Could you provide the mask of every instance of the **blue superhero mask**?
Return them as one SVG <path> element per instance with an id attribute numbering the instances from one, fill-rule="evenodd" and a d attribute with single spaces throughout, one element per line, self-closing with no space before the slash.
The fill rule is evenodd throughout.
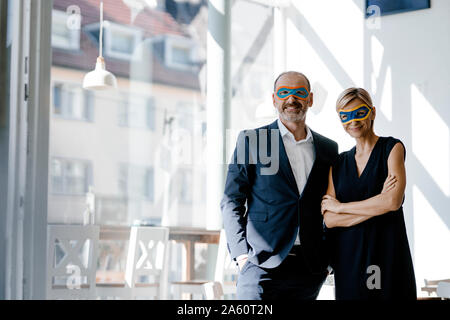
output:
<path id="1" fill-rule="evenodd" d="M 338 110 L 340 119 L 342 123 L 343 124 L 347 124 L 354 121 L 360 121 L 364 120 L 368 118 L 370 114 L 372 109 L 368 106 L 366 104 L 362 104 L 350 110 L 346 110 L 342 109 Z"/>
<path id="2" fill-rule="evenodd" d="M 277 89 L 276 94 L 279 99 L 284 100 L 288 99 L 291 95 L 297 98 L 302 100 L 306 100 L 308 98 L 309 94 L 308 90 L 304 87 L 290 87 L 282 86 Z"/>

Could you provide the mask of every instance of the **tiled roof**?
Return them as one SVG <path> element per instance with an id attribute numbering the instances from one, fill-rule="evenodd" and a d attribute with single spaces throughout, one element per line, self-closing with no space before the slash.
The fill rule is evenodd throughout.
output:
<path id="1" fill-rule="evenodd" d="M 147 38 L 164 35 L 171 35 L 189 37 L 183 30 L 181 26 L 166 12 L 158 10 L 153 10 L 146 8 L 139 13 L 132 22 L 132 13 L 129 7 L 121 0 L 106 0 L 104 3 L 104 19 L 118 24 L 129 25 L 140 28 L 143 33 L 143 37 Z M 99 0 L 77 0 L 76 5 L 81 9 L 82 21 L 82 27 L 80 39 L 80 51 L 75 51 L 53 48 L 53 65 L 89 71 L 94 68 L 96 59 L 98 55 L 98 42 L 86 33 L 85 26 L 99 22 Z M 153 50 L 151 55 L 152 63 L 146 64 L 150 66 L 148 71 L 144 70 L 139 70 L 141 74 L 150 73 L 144 77 L 153 81 L 151 82 L 199 90 L 199 85 L 198 72 L 180 70 L 167 67 L 164 62 L 163 57 L 159 52 Z M 130 61 L 105 56 L 105 58 L 108 70 L 112 72 L 119 77 L 130 78 Z M 60 10 L 65 12 L 69 6 L 74 4 L 74 0 L 54 0 L 54 9 Z M 135 76 L 133 72 L 133 80 Z"/>

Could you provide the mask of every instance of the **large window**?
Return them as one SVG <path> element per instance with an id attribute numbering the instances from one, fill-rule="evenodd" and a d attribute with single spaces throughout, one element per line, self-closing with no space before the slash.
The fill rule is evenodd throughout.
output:
<path id="1" fill-rule="evenodd" d="M 53 54 L 51 76 L 50 159 L 48 210 L 48 224 L 83 224 L 88 202 L 94 211 L 94 223 L 103 227 L 127 228 L 132 225 L 161 225 L 179 227 L 206 227 L 206 168 L 202 162 L 205 149 L 206 114 L 204 85 L 206 81 L 206 61 L 196 53 L 206 51 L 207 5 L 191 2 L 198 9 L 186 11 L 181 18 L 180 11 L 165 8 L 161 0 L 156 8 L 151 6 L 152 1 L 104 1 L 104 30 L 103 53 L 107 70 L 115 75 L 118 86 L 117 90 L 89 91 L 82 89 L 83 77 L 94 68 L 99 51 L 100 22 L 99 1 L 81 0 L 53 0 L 52 42 Z M 123 274 L 126 255 L 126 245 L 106 243 L 102 241 L 99 248 L 100 260 L 114 252 L 117 259 L 115 267 L 99 262 L 101 268 Z M 182 261 L 183 246 L 176 245 L 172 251 L 173 261 Z M 178 265 L 170 272 L 171 280 L 181 280 L 183 269 Z M 198 278 L 205 278 L 205 264 L 196 267 Z M 73 24 L 71 12 L 78 12 L 79 25 Z M 189 20 L 196 23 L 186 23 L 185 14 L 190 15 Z M 196 252 L 204 255 L 206 247 Z"/>
<path id="2" fill-rule="evenodd" d="M 69 3 L 64 0 L 54 0 L 53 45 L 50 138 L 50 151 L 51 167 L 49 179 L 51 188 L 48 207 L 48 223 L 81 224 L 88 205 L 94 209 L 95 223 L 104 228 L 128 228 L 132 225 L 161 225 L 179 228 L 205 228 L 211 224 L 211 213 L 207 211 L 207 182 L 206 147 L 208 106 L 206 99 L 206 54 L 208 1 L 175 1 L 177 7 L 149 6 L 150 1 L 104 1 L 104 30 L 103 53 L 106 69 L 116 77 L 118 86 L 117 90 L 87 91 L 81 88 L 84 76 L 94 68 L 100 47 L 99 1 L 73 0 Z M 233 14 L 239 13 L 241 19 L 232 25 L 232 32 L 242 35 L 233 43 L 231 72 L 233 88 L 231 118 L 232 130 L 242 126 L 250 127 L 265 119 L 257 119 L 257 106 L 271 100 L 265 93 L 270 91 L 272 77 L 271 30 L 272 9 L 240 0 L 233 3 Z M 195 279 L 211 278 L 214 258 L 206 244 L 196 245 Z M 185 269 L 176 264 L 169 273 L 172 281 L 180 280 Z M 182 261 L 184 249 L 178 245 L 173 247 L 171 261 Z M 69 9 L 79 12 L 79 28 L 74 28 L 70 23 Z M 124 245 L 114 248 L 119 258 L 119 271 L 123 273 Z M 103 245 L 99 249 L 99 257 L 108 256 Z M 251 32 L 255 23 L 258 28 L 256 32 Z M 251 15 L 254 19 L 242 18 Z"/>
<path id="3" fill-rule="evenodd" d="M 99 51 L 99 1 L 75 0 L 68 3 L 64 0 L 54 0 L 53 32 L 55 43 L 64 39 L 69 43 L 74 35 L 79 34 L 79 52 L 60 50 L 60 46 L 54 44 L 52 74 L 52 108 L 50 150 L 52 161 L 52 195 L 49 199 L 49 222 L 59 222 L 58 216 L 63 216 L 65 221 L 78 221 L 86 201 L 83 194 L 91 190 L 95 194 L 97 223 L 103 224 L 129 225 L 141 220 L 161 221 L 163 216 L 183 216 L 183 220 L 170 219 L 175 225 L 205 227 L 206 206 L 204 202 L 192 200 L 205 198 L 203 154 L 205 146 L 202 125 L 206 120 L 206 113 L 198 108 L 206 103 L 201 84 L 205 82 L 205 60 L 201 61 L 196 53 L 206 50 L 207 6 L 192 2 L 198 9 L 184 12 L 190 15 L 189 23 L 175 11 L 160 6 L 152 7 L 148 1 L 136 11 L 135 1 L 104 1 L 104 56 L 107 69 L 117 77 L 118 89 L 108 91 L 87 91 L 82 89 L 83 76 L 94 68 Z M 79 28 L 73 28 L 71 11 L 79 13 Z M 177 182 L 176 201 L 171 201 L 170 186 Z M 79 163 L 60 159 L 82 159 L 87 162 Z M 75 193 L 84 197 L 66 197 Z"/>

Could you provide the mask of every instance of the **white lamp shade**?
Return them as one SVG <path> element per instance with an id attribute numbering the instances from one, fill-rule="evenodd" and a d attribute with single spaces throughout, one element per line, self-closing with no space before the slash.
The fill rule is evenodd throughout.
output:
<path id="1" fill-rule="evenodd" d="M 114 75 L 106 70 L 105 65 L 104 59 L 100 56 L 97 60 L 96 66 L 94 71 L 88 73 L 84 78 L 83 84 L 83 88 L 89 90 L 105 90 L 115 88 L 117 88 L 117 81 Z"/>

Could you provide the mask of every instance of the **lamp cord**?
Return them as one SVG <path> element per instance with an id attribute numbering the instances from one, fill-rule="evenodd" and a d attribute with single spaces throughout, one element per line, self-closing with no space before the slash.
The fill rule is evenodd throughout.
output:
<path id="1" fill-rule="evenodd" d="M 100 41 L 99 45 L 100 51 L 100 57 L 103 57 L 102 53 L 103 49 L 103 1 L 101 1 L 100 6 Z"/>

